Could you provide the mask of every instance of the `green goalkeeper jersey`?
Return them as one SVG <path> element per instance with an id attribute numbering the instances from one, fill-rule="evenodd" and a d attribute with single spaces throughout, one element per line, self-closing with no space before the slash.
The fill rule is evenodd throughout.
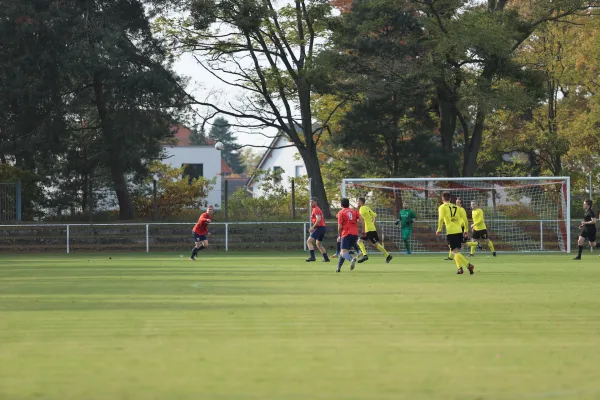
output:
<path id="1" fill-rule="evenodd" d="M 410 228 L 412 227 L 413 219 L 416 219 L 416 215 L 413 210 L 409 209 L 401 209 L 398 215 L 398 220 L 400 220 L 402 229 L 406 228 Z"/>

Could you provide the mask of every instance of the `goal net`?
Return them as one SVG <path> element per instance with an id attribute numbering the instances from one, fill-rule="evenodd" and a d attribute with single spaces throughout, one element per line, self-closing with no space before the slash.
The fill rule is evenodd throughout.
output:
<path id="1" fill-rule="evenodd" d="M 460 198 L 471 225 L 472 221 L 471 201 L 476 201 L 477 205 L 483 210 L 489 238 L 493 241 L 496 251 L 515 252 L 570 252 L 570 182 L 569 177 L 516 178 L 437 178 L 343 179 L 342 184 L 342 196 L 350 199 L 351 204 L 356 205 L 358 197 L 365 197 L 368 205 L 377 213 L 377 228 L 388 251 L 401 252 L 406 250 L 402 238 L 400 226 L 395 225 L 400 210 L 406 205 L 417 215 L 409 242 L 412 252 L 448 252 L 444 234 L 436 238 L 438 210 L 443 192 L 450 192 L 453 202 Z M 484 243 L 482 251 L 489 251 Z M 468 251 L 464 245 L 462 251 Z"/>

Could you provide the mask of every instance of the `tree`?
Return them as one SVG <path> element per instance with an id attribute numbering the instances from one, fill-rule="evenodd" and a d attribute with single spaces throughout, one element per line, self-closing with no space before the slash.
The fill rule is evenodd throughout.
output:
<path id="1" fill-rule="evenodd" d="M 34 210 L 43 200 L 43 191 L 40 189 L 49 183 L 47 177 L 52 175 L 54 155 L 62 150 L 61 143 L 68 134 L 67 114 L 62 99 L 70 94 L 61 84 L 64 80 L 66 63 L 59 50 L 64 43 L 50 26 L 59 17 L 49 12 L 49 5 L 41 3 L 34 7 L 32 1 L 6 0 L 0 8 L 0 98 L 0 164 L 13 164 L 21 171 L 35 178 L 24 182 L 23 213 L 25 218 L 33 217 Z"/>
<path id="2" fill-rule="evenodd" d="M 405 3 L 386 0 L 357 0 L 352 3 L 352 11 L 344 14 L 334 30 L 333 40 L 335 45 L 331 53 L 323 54 L 334 61 L 335 69 L 343 73 L 336 87 L 338 91 L 358 94 L 351 107 L 341 119 L 341 129 L 331 140 L 346 149 L 355 147 L 360 150 L 357 158 L 361 162 L 349 164 L 368 165 L 367 171 L 355 171 L 361 175 L 368 174 L 375 176 L 400 176 L 430 174 L 435 173 L 441 162 L 439 147 L 435 144 L 434 127 L 427 104 L 431 87 L 425 84 L 420 57 L 423 51 L 419 44 L 423 28 L 418 16 L 408 10 Z"/>
<path id="3" fill-rule="evenodd" d="M 262 154 L 256 152 L 251 148 L 244 148 L 240 153 L 241 162 L 244 168 L 244 172 L 247 176 L 251 176 L 254 172 L 259 162 L 262 157 Z"/>
<path id="4" fill-rule="evenodd" d="M 142 174 L 148 171 L 143 160 L 157 157 L 162 149 L 159 141 L 170 136 L 176 110 L 183 108 L 183 98 L 179 86 L 183 83 L 169 68 L 169 59 L 160 42 L 153 37 L 148 20 L 140 1 L 114 0 L 100 3 L 87 2 L 79 9 L 74 9 L 83 17 L 78 20 L 81 33 L 78 39 L 79 46 L 74 49 L 74 55 L 83 58 L 80 82 L 92 91 L 82 94 L 94 110 L 96 124 L 102 133 L 102 163 L 108 168 L 119 203 L 121 220 L 134 217 L 126 175 L 132 173 Z"/>
<path id="5" fill-rule="evenodd" d="M 593 88 L 598 66 L 598 51 L 594 49 L 596 40 L 593 34 L 597 28 L 597 18 L 593 16 L 569 16 L 563 20 L 547 23 L 525 42 L 516 54 L 518 62 L 539 72 L 543 79 L 542 94 L 539 103 L 523 110 L 499 111 L 490 116 L 484 136 L 484 144 L 478 162 L 486 167 L 486 171 L 497 171 L 498 167 L 506 168 L 502 159 L 508 157 L 515 173 L 557 175 L 564 174 L 566 164 L 571 174 L 584 171 L 591 174 L 597 162 L 592 155 L 598 147 L 597 140 L 589 139 L 596 135 L 594 104 Z M 587 77 L 584 71 L 591 66 L 592 75 Z"/>
<path id="6" fill-rule="evenodd" d="M 332 17 L 330 5 L 326 2 L 301 0 L 279 7 L 271 0 L 191 0 L 189 4 L 190 19 L 168 21 L 162 18 L 157 21 L 164 34 L 172 39 L 172 44 L 182 50 L 194 53 L 200 66 L 222 82 L 241 93 L 236 104 L 231 101 L 224 107 L 209 99 L 205 100 L 192 99 L 194 103 L 204 106 L 236 120 L 233 126 L 254 131 L 273 127 L 287 136 L 300 153 L 312 183 L 312 193 L 319 197 L 326 217 L 331 217 L 317 152 L 319 140 L 327 125 L 315 127 L 311 102 L 311 97 L 314 91 L 325 86 L 331 81 L 330 70 L 317 62 L 315 57 L 321 49 L 327 34 L 327 24 Z"/>
<path id="7" fill-rule="evenodd" d="M 2 48 L 0 97 L 4 103 L 0 115 L 0 129 L 3 134 L 2 155 L 13 157 L 18 165 L 38 172 L 44 185 L 51 183 L 74 194 L 71 199 L 86 209 L 95 173 L 108 176 L 118 198 L 121 219 L 133 218 L 129 182 L 140 179 L 147 174 L 147 161 L 158 157 L 162 150 L 161 141 L 171 135 L 170 128 L 184 106 L 180 86 L 183 82 L 170 70 L 168 57 L 161 43 L 154 38 L 141 0 L 111 0 L 61 3 L 60 8 L 55 1 L 12 1 L 1 11 L 6 13 L 0 20 L 0 28 L 8 40 Z"/>
<path id="8" fill-rule="evenodd" d="M 239 153 L 236 149 L 240 146 L 237 145 L 236 139 L 232 132 L 231 133 L 230 125 L 226 119 L 222 117 L 217 117 L 213 123 L 211 130 L 209 134 L 209 138 L 215 141 L 223 143 L 224 147 L 222 153 L 223 158 L 235 174 L 239 174 L 243 172 L 244 168 L 240 159 Z"/>
<path id="9" fill-rule="evenodd" d="M 190 141 L 190 145 L 198 146 L 202 145 L 206 145 L 208 144 L 204 124 L 202 124 L 199 129 L 196 126 L 195 128 L 191 130 Z"/>
<path id="10" fill-rule="evenodd" d="M 412 0 L 419 12 L 425 15 L 424 22 L 425 28 L 424 45 L 428 50 L 427 54 L 430 74 L 436 88 L 435 102 L 438 112 L 441 143 L 446 153 L 451 155 L 447 160 L 448 173 L 452 176 L 459 175 L 458 165 L 454 162 L 457 133 L 461 131 L 464 140 L 461 147 L 463 151 L 462 176 L 471 176 L 477 171 L 477 157 L 481 146 L 486 119 L 492 113 L 499 109 L 514 107 L 523 108 L 536 101 L 537 89 L 540 85 L 539 74 L 518 64 L 515 59 L 515 52 L 528 38 L 548 21 L 558 21 L 565 17 L 589 9 L 595 2 L 575 0 L 556 0 L 552 2 L 538 0 L 527 3 L 527 12 L 519 15 L 518 10 L 510 8 L 506 0 L 488 0 L 483 4 L 470 5 L 467 0 L 436 0 L 430 1 Z"/>

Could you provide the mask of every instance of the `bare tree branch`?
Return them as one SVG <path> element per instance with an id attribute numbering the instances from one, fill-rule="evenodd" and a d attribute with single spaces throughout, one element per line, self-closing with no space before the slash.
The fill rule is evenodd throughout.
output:
<path id="1" fill-rule="evenodd" d="M 218 68 L 208 68 L 208 67 L 204 65 L 202 61 L 200 61 L 198 57 L 194 55 L 194 57 L 199 65 L 206 71 L 209 73 L 214 77 L 221 82 L 233 87 L 238 87 L 242 89 L 251 91 L 257 93 L 261 93 L 259 90 L 246 86 L 231 82 L 227 81 L 216 74 L 213 70 Z M 226 73 L 230 73 L 226 71 L 220 70 Z M 235 74 L 237 73 L 232 72 L 231 73 L 231 74 Z"/>
<path id="2" fill-rule="evenodd" d="M 284 90 L 285 86 L 282 80 L 278 70 L 276 62 L 267 54 L 267 59 L 271 66 L 274 70 L 276 76 L 278 89 L 281 100 L 285 108 L 289 125 L 289 129 L 286 131 L 291 137 L 294 142 L 298 144 L 303 144 L 299 136 L 296 131 L 293 121 L 291 108 Z M 260 32 L 257 32 L 257 38 L 261 46 L 265 49 L 266 44 Z"/>
<path id="3" fill-rule="evenodd" d="M 301 8 L 301 2 L 304 0 L 295 0 L 296 8 L 296 15 L 298 35 L 300 51 L 300 57 L 297 64 L 298 64 L 299 68 L 303 68 L 306 55 L 306 47 L 303 24 Z"/>
<path id="4" fill-rule="evenodd" d="M 284 44 L 294 64 L 298 64 L 298 61 L 289 43 L 285 34 L 280 25 L 279 21 L 277 17 L 277 13 L 274 9 L 272 4 L 270 0 L 266 0 L 268 7 L 271 12 L 271 17 L 273 20 L 274 24 L 277 29 L 282 41 Z"/>
<path id="5" fill-rule="evenodd" d="M 285 123 L 282 116 L 277 107 L 274 103 L 272 99 L 269 95 L 269 92 L 267 82 L 257 57 L 253 51 L 254 47 L 252 45 L 251 40 L 249 34 L 246 34 L 246 39 L 249 50 L 253 60 L 255 68 L 260 80 L 263 93 L 264 93 L 265 100 L 269 105 L 281 126 L 278 128 L 288 132 L 285 128 Z"/>
<path id="6" fill-rule="evenodd" d="M 306 6 L 305 0 L 301 0 L 304 17 L 307 23 L 307 27 L 309 32 L 310 39 L 309 40 L 308 55 L 308 59 L 312 61 L 313 55 L 313 54 L 315 34 L 313 22 L 311 19 Z"/>
<path id="7" fill-rule="evenodd" d="M 249 145 L 231 146 L 225 146 L 228 148 L 234 150 L 240 150 L 244 148 L 262 148 L 274 150 L 275 149 L 281 149 L 285 148 L 296 147 L 294 144 L 290 144 L 281 146 L 258 145 L 254 145 L 248 144 Z"/>

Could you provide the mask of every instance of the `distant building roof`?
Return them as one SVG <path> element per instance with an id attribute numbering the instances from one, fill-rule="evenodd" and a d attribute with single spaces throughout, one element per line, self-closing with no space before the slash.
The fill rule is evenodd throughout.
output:
<path id="1" fill-rule="evenodd" d="M 177 140 L 175 146 L 178 147 L 182 147 L 191 146 L 190 141 L 190 137 L 192 133 L 191 129 L 183 125 L 179 124 L 173 127 L 174 131 L 173 137 Z M 229 174 L 233 173 L 231 168 L 221 156 L 221 174 Z M 210 138 L 206 138 L 207 146 L 212 146 L 216 144 L 216 142 Z"/>
<path id="2" fill-rule="evenodd" d="M 182 125 L 177 125 L 173 136 L 177 141 L 176 147 L 177 146 L 189 146 L 190 144 L 190 139 L 191 133 L 192 133 L 190 129 Z"/>
<path id="3" fill-rule="evenodd" d="M 232 169 L 229 166 L 222 157 L 221 160 L 221 173 L 224 174 L 229 174 L 233 173 Z"/>

